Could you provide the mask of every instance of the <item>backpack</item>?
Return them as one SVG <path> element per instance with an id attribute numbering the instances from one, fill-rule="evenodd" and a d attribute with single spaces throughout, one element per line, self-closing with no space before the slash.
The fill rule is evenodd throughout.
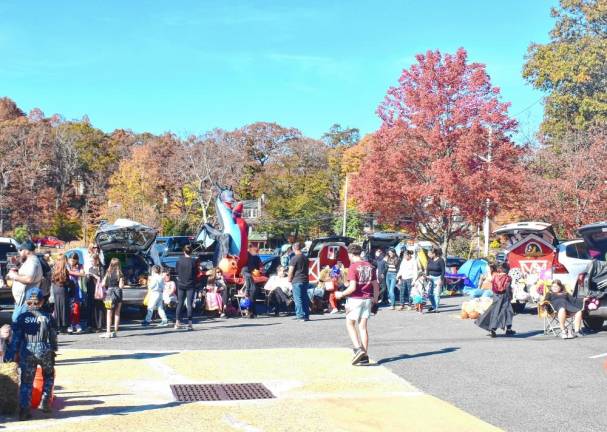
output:
<path id="1" fill-rule="evenodd" d="M 493 274 L 492 285 L 493 291 L 500 294 L 506 292 L 510 285 L 511 279 L 506 273 L 499 274 Z"/>
<path id="2" fill-rule="evenodd" d="M 39 283 L 39 287 L 43 293 L 45 297 L 50 295 L 51 287 L 51 278 L 52 270 L 48 263 L 42 257 L 38 257 L 39 262 L 42 270 L 42 278 Z"/>

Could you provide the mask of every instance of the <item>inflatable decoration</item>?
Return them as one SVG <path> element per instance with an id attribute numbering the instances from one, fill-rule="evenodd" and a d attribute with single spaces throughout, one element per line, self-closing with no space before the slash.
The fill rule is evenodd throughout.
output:
<path id="1" fill-rule="evenodd" d="M 220 191 L 215 201 L 215 206 L 218 226 L 216 227 L 206 223 L 197 237 L 197 241 L 201 242 L 207 246 L 215 243 L 215 249 L 214 264 L 216 265 L 229 256 L 237 259 L 237 274 L 243 266 L 247 264 L 248 250 L 248 225 L 242 216 L 243 210 L 243 203 L 235 201 L 232 189 L 220 188 Z"/>

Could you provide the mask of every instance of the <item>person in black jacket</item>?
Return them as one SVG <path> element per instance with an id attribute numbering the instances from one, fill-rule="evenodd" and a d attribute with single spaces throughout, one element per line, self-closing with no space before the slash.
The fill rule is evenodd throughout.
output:
<path id="1" fill-rule="evenodd" d="M 431 305 L 429 312 L 437 313 L 439 308 L 441 291 L 443 286 L 443 282 L 445 275 L 445 262 L 442 256 L 442 249 L 435 247 L 428 253 L 428 263 L 426 269 L 426 273 L 431 283 L 428 295 L 430 299 Z"/>
<path id="2" fill-rule="evenodd" d="M 184 302 L 187 310 L 187 317 L 188 323 L 185 327 L 189 330 L 193 330 L 192 323 L 192 315 L 194 291 L 195 289 L 198 263 L 196 259 L 191 256 L 192 252 L 192 246 L 186 245 L 183 250 L 184 254 L 178 261 L 176 266 L 177 280 L 177 299 L 176 316 L 175 329 L 179 329 L 183 327 L 180 321 L 181 313 L 183 308 Z"/>
<path id="3" fill-rule="evenodd" d="M 380 286 L 379 303 L 387 303 L 388 301 L 387 293 L 386 272 L 387 268 L 386 264 L 384 251 L 380 248 L 375 250 L 375 258 L 373 262 L 376 269 L 377 279 Z"/>

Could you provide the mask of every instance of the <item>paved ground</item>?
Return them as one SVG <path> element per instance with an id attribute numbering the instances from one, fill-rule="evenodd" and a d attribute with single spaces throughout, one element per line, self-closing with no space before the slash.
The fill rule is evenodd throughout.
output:
<path id="1" fill-rule="evenodd" d="M 397 393 L 413 387 L 446 402 L 491 424 L 508 431 L 554 431 L 569 430 L 604 431 L 607 424 L 605 384 L 607 380 L 605 365 L 607 349 L 607 332 L 566 341 L 543 335 L 541 320 L 529 313 L 515 316 L 516 337 L 490 339 L 469 320 L 459 320 L 458 315 L 460 298 L 444 299 L 443 313 L 422 315 L 412 312 L 382 310 L 371 322 L 371 356 L 381 367 L 371 368 L 375 383 L 390 384 L 395 378 L 383 374 L 386 367 L 407 382 L 397 381 Z M 140 327 L 137 323 L 128 323 L 117 339 L 101 340 L 95 334 L 62 337 L 62 348 L 67 350 L 59 357 L 66 367 L 77 356 L 81 356 L 79 349 L 124 350 L 127 357 L 137 352 L 158 351 L 204 350 L 188 370 L 205 370 L 206 365 L 219 365 L 214 369 L 223 376 L 221 360 L 207 350 L 234 350 L 229 358 L 240 359 L 238 371 L 261 370 L 249 366 L 277 362 L 276 368 L 288 382 L 290 370 L 305 358 L 313 367 L 313 375 L 324 381 L 321 394 L 342 382 L 341 368 L 353 369 L 347 362 L 349 351 L 335 348 L 349 348 L 342 315 L 312 316 L 312 321 L 306 323 L 294 321 L 288 317 L 263 317 L 256 320 L 234 319 L 201 320 L 192 332 Z M 375 418 L 382 422 L 407 417 L 402 425 L 434 425 L 438 415 L 453 409 L 449 406 L 418 405 L 418 398 L 391 396 L 380 403 Z M 111 370 L 119 369 L 127 381 L 132 373 L 143 373 L 138 369 L 102 361 Z M 252 420 L 243 408 L 234 420 L 248 426 Z M 483 424 L 477 428 L 447 427 L 439 430 L 482 430 Z M 289 363 L 283 365 L 277 352 L 288 352 Z M 321 351 L 288 350 L 284 348 L 313 348 Z M 348 393 L 355 392 L 358 385 L 354 379 Z M 370 426 L 363 423 L 360 430 L 375 430 Z M 259 425 L 259 430 L 273 430 L 267 425 Z M 390 421 L 381 426 L 389 429 Z M 97 355 L 88 355 L 94 362 Z M 213 379 L 214 373 L 203 377 Z M 83 370 L 93 367 L 82 365 Z"/>
<path id="2" fill-rule="evenodd" d="M 365 431 L 376 430 L 399 431 L 404 428 L 415 431 L 494 431 L 498 429 L 432 396 L 422 393 L 381 366 L 355 367 L 347 365 L 352 351 L 345 349 L 270 349 L 266 350 L 165 351 L 161 352 L 78 350 L 67 350 L 58 364 L 57 375 L 61 384 L 57 391 L 59 409 L 55 418 L 49 419 L 36 412 L 36 421 L 7 424 L 7 430 L 27 430 L 64 431 L 69 429 L 93 431 L 121 430 L 128 431 L 165 431 L 179 429 L 214 431 Z M 256 401 L 181 404 L 174 401 L 168 384 L 193 383 L 262 382 L 276 395 L 276 399 Z"/>

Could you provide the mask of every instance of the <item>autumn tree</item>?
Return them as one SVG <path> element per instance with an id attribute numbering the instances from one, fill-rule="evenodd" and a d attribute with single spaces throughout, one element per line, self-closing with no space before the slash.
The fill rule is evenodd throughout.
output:
<path id="1" fill-rule="evenodd" d="M 332 218 L 331 205 L 329 198 L 330 178 L 327 172 L 326 146 L 322 142 L 306 138 L 290 141 L 283 154 L 267 166 L 259 178 L 259 184 L 266 196 L 266 204 L 264 208 L 264 214 L 263 227 L 272 234 L 286 236 L 293 233 L 296 237 L 302 236 L 317 235 L 322 230 L 330 230 Z"/>
<path id="2" fill-rule="evenodd" d="M 241 156 L 240 160 L 234 160 L 233 163 L 242 163 L 242 173 L 238 192 L 243 199 L 253 199 L 258 197 L 262 191 L 256 185 L 256 177 L 263 172 L 265 166 L 284 152 L 286 146 L 292 141 L 302 137 L 301 132 L 293 128 L 286 128 L 275 123 L 257 122 L 243 127 L 225 136 L 224 141 L 228 147 L 236 149 Z"/>
<path id="3" fill-rule="evenodd" d="M 570 133 L 554 144 L 544 146 L 538 153 L 530 171 L 534 176 L 530 184 L 530 197 L 527 210 L 531 217 L 549 221 L 554 224 L 561 234 L 566 237 L 575 237 L 577 228 L 585 224 L 607 219 L 607 209 L 605 205 L 607 198 L 607 171 L 600 166 L 600 161 L 607 160 L 607 135 L 604 130 L 597 129 L 589 131 Z"/>
<path id="4" fill-rule="evenodd" d="M 550 42 L 546 44 L 531 44 L 528 50 L 527 59 L 522 75 L 535 87 L 546 92 L 544 120 L 541 127 L 543 133 L 548 139 L 562 137 L 567 131 L 588 129 L 593 126 L 607 121 L 607 58 L 607 0 L 560 0 L 560 6 L 552 9 L 551 14 L 557 20 L 550 34 Z"/>
<path id="5" fill-rule="evenodd" d="M 201 136 L 190 136 L 183 144 L 177 158 L 178 167 L 174 174 L 194 192 L 194 197 L 201 214 L 201 222 L 206 224 L 209 220 L 213 200 L 217 192 L 216 184 L 225 187 L 234 187 L 238 186 L 241 155 L 238 154 L 236 147 L 230 145 L 230 133 L 217 129 Z"/>
<path id="6" fill-rule="evenodd" d="M 0 100 L 0 122 L 11 120 L 14 120 L 25 115 L 24 113 L 17 105 L 13 100 L 7 97 L 2 97 Z"/>
<path id="7" fill-rule="evenodd" d="M 133 148 L 131 157 L 120 162 L 118 169 L 111 177 L 107 194 L 108 202 L 105 216 L 111 220 L 121 217 L 126 217 L 148 225 L 158 227 L 160 223 L 160 210 L 163 203 L 159 180 L 159 163 L 153 163 L 157 160 L 151 146 L 146 145 Z"/>
<path id="8" fill-rule="evenodd" d="M 516 127 L 516 122 L 507 116 L 508 104 L 500 102 L 499 89 L 492 86 L 483 64 L 468 63 L 466 50 L 460 49 L 453 55 L 432 51 L 416 56 L 417 63 L 402 72 L 398 86 L 389 88 L 384 101 L 376 110 L 384 123 L 374 136 L 368 154 L 364 159 L 353 183 L 354 196 L 364 211 L 377 212 L 383 221 L 397 224 L 410 220 L 422 236 L 440 245 L 447 251 L 450 240 L 468 230 L 470 224 L 480 224 L 486 211 L 486 198 L 490 203 L 488 210 L 492 217 L 499 209 L 514 205 L 522 177 L 521 167 L 518 163 L 521 150 L 512 143 L 510 136 Z"/>
<path id="9" fill-rule="evenodd" d="M 52 160 L 50 151 L 51 129 L 48 123 L 32 123 L 25 117 L 21 116 L 9 121 L 0 122 L 0 154 L 9 156 L 0 158 L 0 175 L 2 179 L 2 200 L 3 220 L 7 220 L 12 226 L 25 225 L 34 232 L 41 227 L 43 221 L 48 219 L 51 204 L 54 199 L 53 189 L 48 187 L 48 176 Z M 3 214 L 7 207 L 10 211 L 8 215 Z"/>

